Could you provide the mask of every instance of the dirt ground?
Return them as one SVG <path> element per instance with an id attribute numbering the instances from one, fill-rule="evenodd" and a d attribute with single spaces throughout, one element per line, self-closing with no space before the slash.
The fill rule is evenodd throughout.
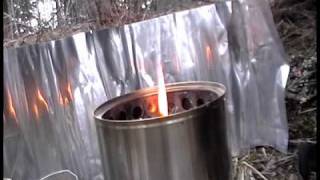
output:
<path id="1" fill-rule="evenodd" d="M 307 138 L 312 138 L 316 136 L 316 64 L 317 60 L 316 43 L 316 0 L 306 0 L 302 1 L 292 0 L 284 0 L 277 3 L 273 6 L 273 12 L 275 21 L 286 51 L 289 56 L 290 69 L 291 69 L 286 91 L 286 103 L 288 116 L 290 135 L 290 139 Z"/>

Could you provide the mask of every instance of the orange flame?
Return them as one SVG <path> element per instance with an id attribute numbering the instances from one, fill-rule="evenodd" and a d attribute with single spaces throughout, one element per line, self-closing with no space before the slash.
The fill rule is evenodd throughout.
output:
<path id="1" fill-rule="evenodd" d="M 157 110 L 157 108 L 155 104 L 151 104 L 149 108 L 149 110 L 151 113 L 155 113 Z"/>
<path id="2" fill-rule="evenodd" d="M 63 97 L 60 91 L 59 95 L 58 93 L 59 103 L 60 105 L 64 105 L 65 106 L 69 104 L 70 102 L 71 100 L 72 102 L 73 96 L 71 86 L 71 85 L 69 82 L 67 85 L 66 91 L 67 95 L 66 93 Z"/>
<path id="3" fill-rule="evenodd" d="M 39 112 L 38 108 L 36 104 L 34 104 L 33 108 L 36 118 L 39 119 Z"/>
<path id="4" fill-rule="evenodd" d="M 69 82 L 67 86 L 67 91 L 70 98 L 71 99 L 73 99 L 72 94 L 71 86 Z"/>
<path id="5" fill-rule="evenodd" d="M 206 48 L 206 53 L 207 61 L 210 62 L 213 56 L 210 46 L 207 45 Z"/>
<path id="6" fill-rule="evenodd" d="M 69 101 L 67 97 L 65 97 L 64 100 L 64 105 L 70 104 L 69 103 Z"/>
<path id="7" fill-rule="evenodd" d="M 59 103 L 60 105 L 64 105 L 65 106 L 69 104 L 70 102 L 71 100 L 72 102 L 73 96 L 71 86 L 70 82 L 69 84 L 68 82 L 66 90 L 66 93 L 63 97 L 60 91 L 59 95 L 58 93 Z"/>
<path id="8" fill-rule="evenodd" d="M 64 105 L 64 101 L 62 96 L 60 92 L 59 95 L 59 103 L 60 105 Z"/>
<path id="9" fill-rule="evenodd" d="M 154 114 L 157 113 L 157 106 L 158 102 L 157 101 L 157 96 L 155 100 L 155 98 L 150 98 L 149 100 L 148 111 L 152 113 L 150 114 Z"/>
<path id="10" fill-rule="evenodd" d="M 159 112 L 161 116 L 168 116 L 168 107 L 167 96 L 166 89 L 164 81 L 163 71 L 160 62 L 159 62 L 157 67 L 158 67 L 157 71 L 158 77 L 158 102 Z"/>
<path id="11" fill-rule="evenodd" d="M 42 95 L 39 89 L 37 91 L 37 96 L 40 101 L 44 104 L 47 110 L 49 109 L 48 106 L 47 102 L 46 101 Z"/>
<path id="12" fill-rule="evenodd" d="M 8 105 L 10 114 L 12 115 L 15 120 L 16 121 L 17 121 L 16 116 L 16 112 L 14 108 L 11 95 L 9 91 L 10 90 L 7 90 L 8 94 L 8 99 L 9 97 L 8 101 Z"/>

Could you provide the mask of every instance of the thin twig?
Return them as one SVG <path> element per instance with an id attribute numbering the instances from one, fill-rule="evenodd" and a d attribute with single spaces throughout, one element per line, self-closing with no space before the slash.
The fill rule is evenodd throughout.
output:
<path id="1" fill-rule="evenodd" d="M 299 115 L 304 114 L 310 112 L 312 112 L 318 109 L 316 108 L 311 108 L 306 110 L 298 113 L 301 114 Z"/>
<path id="2" fill-rule="evenodd" d="M 244 161 L 241 162 L 241 163 L 248 167 L 252 170 L 264 180 L 269 180 L 267 178 L 256 169 L 251 165 L 248 163 Z"/>

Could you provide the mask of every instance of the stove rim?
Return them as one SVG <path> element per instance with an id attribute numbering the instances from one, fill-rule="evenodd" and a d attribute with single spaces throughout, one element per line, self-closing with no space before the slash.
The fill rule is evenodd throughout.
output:
<path id="1" fill-rule="evenodd" d="M 182 118 L 185 117 L 194 117 L 202 111 L 208 106 L 212 106 L 219 100 L 224 98 L 226 93 L 226 87 L 222 84 L 217 82 L 203 81 L 188 81 L 186 82 L 169 83 L 165 85 L 168 93 L 169 92 L 180 90 L 201 90 L 210 91 L 216 94 L 217 98 L 209 102 L 209 103 L 180 112 L 172 114 L 162 117 L 161 116 L 146 118 L 139 119 L 121 120 L 113 120 L 102 118 L 103 114 L 118 105 L 126 101 L 136 99 L 136 98 L 149 96 L 157 93 L 158 86 L 144 88 L 111 99 L 98 106 L 94 112 L 94 118 L 98 126 L 104 126 L 102 127 L 113 125 L 114 127 L 119 126 L 133 126 L 138 125 L 142 127 L 151 127 L 155 126 L 172 124 L 184 121 L 191 118 Z M 135 126 L 131 128 L 136 128 Z"/>

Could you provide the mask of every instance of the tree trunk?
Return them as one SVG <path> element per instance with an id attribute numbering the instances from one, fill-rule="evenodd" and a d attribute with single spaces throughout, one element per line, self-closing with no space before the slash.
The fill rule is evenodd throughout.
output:
<path id="1" fill-rule="evenodd" d="M 63 26 L 64 16 L 63 18 L 62 11 L 63 13 L 62 9 L 62 5 L 60 1 L 61 0 L 55 0 L 56 4 L 56 9 L 57 23 L 57 27 L 59 27 Z"/>

